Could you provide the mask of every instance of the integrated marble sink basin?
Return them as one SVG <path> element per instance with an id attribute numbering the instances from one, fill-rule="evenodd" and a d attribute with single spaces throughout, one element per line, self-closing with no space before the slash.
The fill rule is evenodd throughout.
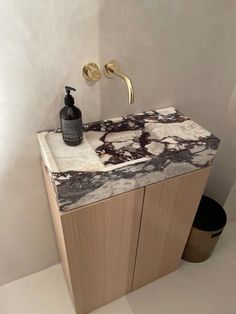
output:
<path id="1" fill-rule="evenodd" d="M 65 211 L 136 188 L 205 167 L 211 164 L 219 144 L 219 139 L 174 108 L 152 110 L 123 117 L 84 124 L 84 140 L 81 145 L 74 147 L 67 146 L 62 139 L 60 129 L 38 133 L 38 137 L 43 161 L 49 172 L 58 200 L 60 210 Z"/>

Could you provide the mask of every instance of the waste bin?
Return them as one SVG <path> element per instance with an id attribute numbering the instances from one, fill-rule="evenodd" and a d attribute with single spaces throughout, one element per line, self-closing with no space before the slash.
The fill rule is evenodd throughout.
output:
<path id="1" fill-rule="evenodd" d="M 206 260 L 210 257 L 227 221 L 227 217 L 225 212 L 222 206 L 212 199 L 206 196 L 202 196 L 193 224 L 182 258 L 187 261 L 192 262 L 202 262 Z"/>

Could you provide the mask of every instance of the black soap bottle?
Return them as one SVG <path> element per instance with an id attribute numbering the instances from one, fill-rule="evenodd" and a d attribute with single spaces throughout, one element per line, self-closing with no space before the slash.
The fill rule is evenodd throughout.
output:
<path id="1" fill-rule="evenodd" d="M 64 141 L 67 145 L 74 146 L 79 145 L 82 141 L 83 137 L 82 120 L 82 114 L 79 108 L 77 108 L 74 104 L 74 99 L 70 93 L 71 91 L 75 91 L 77 90 L 73 88 L 68 86 L 65 86 L 66 92 L 64 99 L 65 106 L 61 109 L 60 114 L 60 118 L 62 134 L 62 137 Z"/>

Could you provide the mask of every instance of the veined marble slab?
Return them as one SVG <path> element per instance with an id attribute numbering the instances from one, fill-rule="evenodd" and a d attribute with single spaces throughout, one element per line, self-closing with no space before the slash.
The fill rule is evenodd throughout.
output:
<path id="1" fill-rule="evenodd" d="M 90 123 L 84 125 L 84 139 L 81 145 L 73 147 L 67 145 L 63 142 L 60 129 L 38 133 L 38 137 L 43 161 L 49 172 L 61 211 L 66 211 L 134 189 L 211 165 L 218 147 L 220 140 L 212 134 L 174 108 L 170 107 L 163 109 L 159 109 L 112 119 Z"/>

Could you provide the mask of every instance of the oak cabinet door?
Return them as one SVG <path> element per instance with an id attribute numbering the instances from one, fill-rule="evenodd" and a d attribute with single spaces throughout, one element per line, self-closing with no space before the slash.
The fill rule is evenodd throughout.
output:
<path id="1" fill-rule="evenodd" d="M 132 289 L 134 290 L 175 270 L 178 268 L 181 258 L 195 215 L 199 203 L 206 184 L 209 173 L 209 168 L 205 168 L 148 186 L 145 189 L 145 193 L 137 256 L 134 277 L 133 285 Z"/>
<path id="2" fill-rule="evenodd" d="M 126 193 L 86 206 L 82 207 L 62 216 L 62 223 L 73 290 L 74 301 L 77 313 L 87 313 L 128 293 L 131 292 L 137 246 L 142 208 L 144 187 L 136 190 Z"/>

